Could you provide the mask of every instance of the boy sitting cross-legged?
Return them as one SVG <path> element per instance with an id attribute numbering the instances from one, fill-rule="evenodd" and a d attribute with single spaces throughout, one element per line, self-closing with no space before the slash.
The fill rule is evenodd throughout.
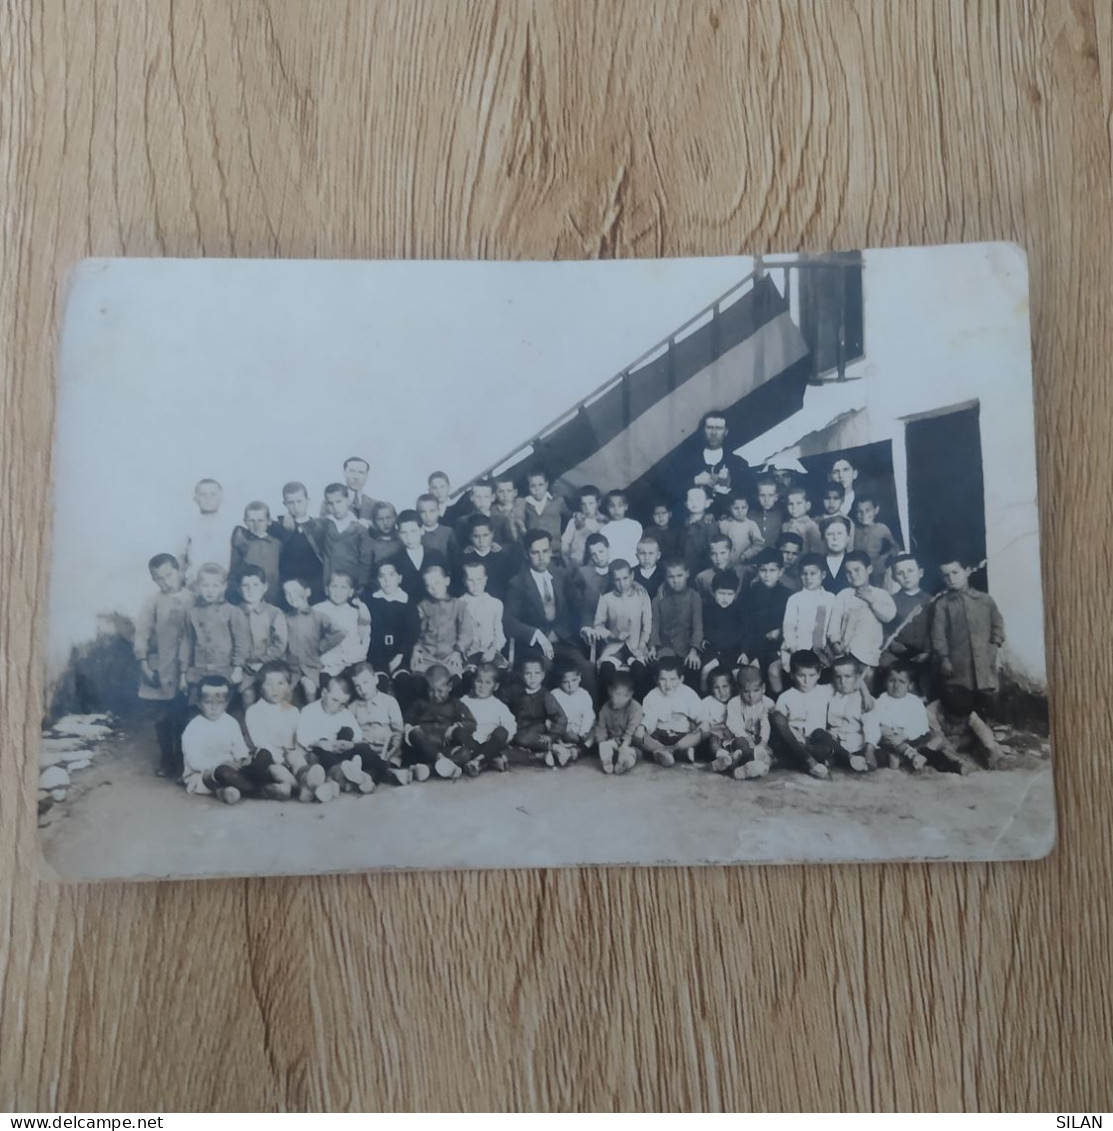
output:
<path id="1" fill-rule="evenodd" d="M 461 777 L 461 767 L 447 755 L 464 746 L 465 736 L 476 730 L 476 720 L 460 700 L 451 696 L 452 677 L 443 665 L 435 664 L 426 671 L 427 695 L 411 702 L 405 714 L 405 730 L 406 742 L 414 761 L 424 762 L 440 777 L 449 779 Z"/>
<path id="2" fill-rule="evenodd" d="M 576 668 L 569 668 L 560 673 L 558 685 L 551 693 L 563 711 L 566 719 L 566 740 L 577 756 L 587 749 L 596 720 L 594 708 L 591 697 L 581 685 L 582 677 Z"/>
<path id="3" fill-rule="evenodd" d="M 898 769 L 904 760 L 917 772 L 931 763 L 939 770 L 962 773 L 962 763 L 948 746 L 943 734 L 931 731 L 928 715 L 923 701 L 910 692 L 912 673 L 910 665 L 897 661 L 889 670 L 886 680 L 886 691 L 876 699 L 875 718 L 880 730 L 879 749 L 887 755 L 890 769 Z"/>
<path id="4" fill-rule="evenodd" d="M 372 791 L 375 785 L 352 754 L 360 728 L 357 721 L 347 707 L 352 697 L 351 684 L 345 675 L 336 675 L 331 678 L 319 698 L 301 710 L 296 732 L 301 768 L 295 772 L 299 785 L 298 800 L 328 802 L 335 799 L 345 787 L 355 786 L 363 792 Z"/>
<path id="5" fill-rule="evenodd" d="M 635 745 L 663 767 L 672 767 L 678 755 L 683 755 L 690 762 L 694 762 L 696 749 L 703 737 L 701 727 L 703 707 L 698 694 L 682 682 L 679 660 L 675 657 L 665 657 L 658 665 L 657 686 L 647 694 L 644 701 L 642 722 L 635 737 Z"/>
<path id="6" fill-rule="evenodd" d="M 778 696 L 771 718 L 771 748 L 777 757 L 817 778 L 828 778 L 827 762 L 829 750 L 824 738 L 815 736 L 825 734 L 827 723 L 827 706 L 832 694 L 832 687 L 819 684 L 821 665 L 819 657 L 809 649 L 793 653 L 790 659 L 790 678 L 792 686 Z"/>
<path id="7" fill-rule="evenodd" d="M 566 741 L 567 720 L 559 704 L 550 692 L 544 688 L 545 669 L 540 659 L 527 658 L 522 664 L 520 670 L 522 686 L 511 702 L 516 721 L 516 730 L 511 742 L 514 747 L 527 753 L 531 759 L 542 762 L 549 767 L 566 766 L 574 757 L 577 752 L 573 745 Z"/>
<path id="8" fill-rule="evenodd" d="M 759 670 L 753 668 L 743 668 L 739 676 L 739 694 L 731 700 L 727 707 L 726 726 L 731 738 L 729 744 L 724 743 L 711 768 L 720 772 L 730 772 L 736 780 L 759 778 L 768 774 L 772 762 L 771 735 L 771 717 L 775 704 L 766 694 Z"/>
<path id="9" fill-rule="evenodd" d="M 833 686 L 827 705 L 826 729 L 810 736 L 809 743 L 812 749 L 825 749 L 827 757 L 820 759 L 828 764 L 836 759 L 854 771 L 860 773 L 876 769 L 876 747 L 879 737 L 878 726 L 873 711 L 874 701 L 862 683 L 860 663 L 852 656 L 842 656 L 835 659 L 832 666 Z"/>
<path id="10" fill-rule="evenodd" d="M 508 768 L 507 749 L 511 735 L 517 730 L 517 723 L 509 708 L 495 695 L 501 674 L 499 667 L 489 662 L 480 662 L 476 669 L 472 693 L 461 702 L 475 722 L 474 730 L 463 729 L 459 735 L 459 743 L 448 751 L 448 757 L 457 767 L 454 776 L 459 776 L 459 764 L 470 777 L 488 768 L 504 773 Z"/>
<path id="11" fill-rule="evenodd" d="M 303 755 L 299 753 L 296 734 L 300 713 L 291 703 L 293 681 L 290 669 L 283 661 L 271 661 L 264 665 L 259 674 L 259 699 L 245 711 L 245 726 L 249 740 L 255 751 L 251 765 L 261 775 L 266 774 L 264 785 L 271 783 L 281 787 L 268 793 L 271 798 L 288 800 L 296 783 L 295 771 L 304 767 Z"/>
<path id="12" fill-rule="evenodd" d="M 608 700 L 600 710 L 589 740 L 597 745 L 603 773 L 623 774 L 636 765 L 638 755 L 635 739 L 641 724 L 643 714 L 641 706 L 634 698 L 634 682 L 629 673 L 615 673 L 608 690 Z"/>
<path id="13" fill-rule="evenodd" d="M 411 768 L 402 766 L 403 717 L 397 699 L 380 689 L 373 664 L 362 662 L 352 667 L 350 677 L 356 695 L 348 706 L 360 727 L 359 740 L 351 753 L 359 758 L 361 768 L 377 784 L 388 782 L 399 785 L 407 785 L 413 780 L 424 781 L 430 776 L 428 764 L 418 763 Z M 362 782 L 357 778 L 354 783 L 359 786 Z"/>
<path id="14" fill-rule="evenodd" d="M 238 722 L 226 713 L 232 691 L 228 680 L 221 675 L 207 674 L 199 680 L 198 691 L 200 713 L 186 727 L 182 736 L 182 745 L 184 768 L 183 783 L 189 794 L 213 794 L 226 803 L 233 804 L 255 791 L 252 784 L 241 772 L 251 758 Z"/>
<path id="15" fill-rule="evenodd" d="M 713 764 L 718 762 L 722 752 L 731 745 L 731 736 L 726 723 L 728 707 L 734 692 L 734 684 L 730 673 L 723 671 L 716 671 L 711 674 L 708 687 L 709 693 L 702 701 L 704 712 L 701 722 L 705 743 Z"/>

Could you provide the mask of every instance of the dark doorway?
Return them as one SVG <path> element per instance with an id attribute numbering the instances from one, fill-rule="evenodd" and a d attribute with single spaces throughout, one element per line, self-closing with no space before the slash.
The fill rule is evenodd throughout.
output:
<path id="1" fill-rule="evenodd" d="M 924 569 L 927 586 L 936 591 L 941 585 L 939 565 L 958 556 L 968 556 L 974 563 L 984 561 L 986 553 L 985 502 L 978 406 L 967 407 L 906 423 L 906 444 L 910 548 Z M 974 587 L 987 590 L 987 574 L 982 568 L 971 577 Z"/>

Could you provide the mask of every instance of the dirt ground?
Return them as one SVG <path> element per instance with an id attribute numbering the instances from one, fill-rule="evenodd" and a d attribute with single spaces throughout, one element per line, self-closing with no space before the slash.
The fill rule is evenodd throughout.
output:
<path id="1" fill-rule="evenodd" d="M 1054 802 L 1047 740 L 1013 731 L 1006 736 L 1004 769 L 959 775 L 883 770 L 862 777 L 835 770 L 827 782 L 789 771 L 775 771 L 762 781 L 737 782 L 696 766 L 660 767 L 642 764 L 624 777 L 605 777 L 593 759 L 557 771 L 527 765 L 458 781 L 434 780 L 405 787 L 382 786 L 370 797 L 346 795 L 327 805 L 246 801 L 234 806 L 186 794 L 181 787 L 154 775 L 153 744 L 145 734 L 117 734 L 92 767 L 76 777 L 68 799 L 42 818 L 42 845 L 48 866 L 61 877 L 78 879 L 193 877 L 400 868 L 496 868 L 587 864 L 1026 859 L 1046 855 L 1054 842 Z"/>

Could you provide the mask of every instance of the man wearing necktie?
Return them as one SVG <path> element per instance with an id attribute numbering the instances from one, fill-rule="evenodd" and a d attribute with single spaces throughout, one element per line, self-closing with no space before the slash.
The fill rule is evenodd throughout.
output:
<path id="1" fill-rule="evenodd" d="M 580 672 L 583 685 L 594 697 L 596 673 L 584 653 L 577 627 L 569 577 L 564 569 L 552 565 L 551 538 L 547 532 L 535 530 L 527 534 L 525 545 L 529 565 L 510 581 L 504 606 L 504 627 L 507 635 L 517 642 L 519 663 L 528 655 L 542 655 L 548 668 L 555 662 L 562 667 L 573 667 Z"/>

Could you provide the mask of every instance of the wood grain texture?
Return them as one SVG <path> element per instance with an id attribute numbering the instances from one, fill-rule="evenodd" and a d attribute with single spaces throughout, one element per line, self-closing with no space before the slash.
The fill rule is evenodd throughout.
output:
<path id="1" fill-rule="evenodd" d="M 0 6 L 0 358 L 2 389 L 0 878 L 0 1108 L 9 1110 L 478 1109 L 1109 1109 L 1113 1104 L 1113 1007 L 1110 980 L 1113 651 L 1091 626 L 1113 620 L 1110 473 L 1113 330 L 1113 11 L 1107 2 L 953 3 L 456 2 L 7 2 Z M 601 870 L 64 887 L 38 881 L 34 783 L 43 665 L 37 642 L 43 605 L 56 327 L 66 267 L 82 255 L 530 258 L 748 253 L 984 239 L 1018 240 L 1030 258 L 1060 845 L 1050 860 L 1032 865 Z"/>

